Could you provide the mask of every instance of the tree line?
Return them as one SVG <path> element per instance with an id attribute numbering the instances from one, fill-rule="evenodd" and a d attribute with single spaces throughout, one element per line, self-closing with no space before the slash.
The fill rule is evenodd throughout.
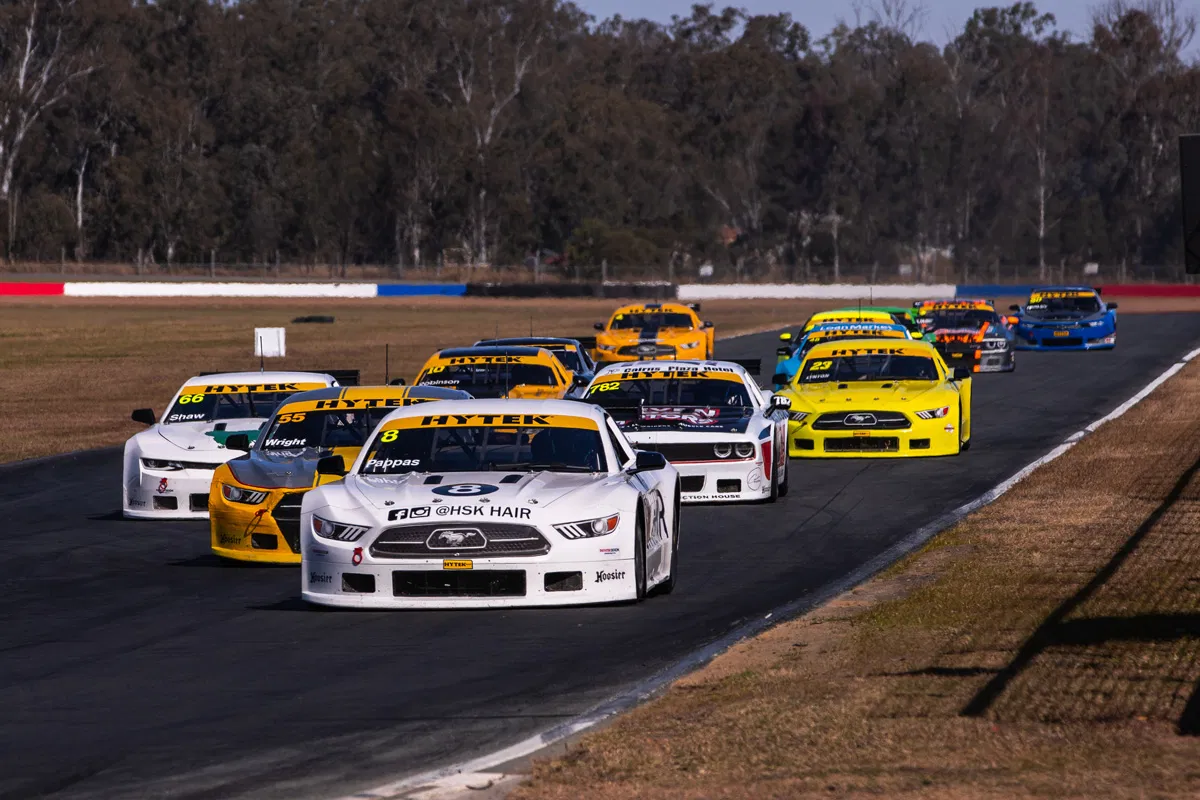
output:
<path id="1" fill-rule="evenodd" d="M 1183 58 L 1196 23 L 1171 0 L 1107 0 L 1086 39 L 1072 37 L 1029 2 L 979 9 L 944 46 L 917 36 L 912 6 L 893 0 L 818 39 L 787 14 L 759 15 L 701 4 L 667 24 L 617 18 L 599 21 L 561 0 L 4 0 L 0 8 L 0 234 L 9 259 L 147 260 L 159 265 L 220 260 L 389 264 L 397 273 L 434 264 L 538 264 L 595 276 L 604 264 L 645 266 L 647 274 L 685 276 L 710 263 L 718 278 L 769 275 L 835 278 L 863 264 L 890 276 L 903 264 L 920 272 L 941 261 L 966 274 L 1027 264 L 1045 274 L 1095 261 L 1131 270 L 1181 262 L 1177 136 L 1200 129 L 1200 66 Z"/>

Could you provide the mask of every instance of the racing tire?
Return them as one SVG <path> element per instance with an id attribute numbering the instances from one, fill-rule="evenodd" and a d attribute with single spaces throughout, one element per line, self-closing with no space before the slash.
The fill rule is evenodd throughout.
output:
<path id="1" fill-rule="evenodd" d="M 674 507 L 674 511 L 672 537 L 670 570 L 667 577 L 655 590 L 655 594 L 667 595 L 673 592 L 677 581 L 680 523 L 681 500 L 678 487 L 677 486 Z"/>
<path id="2" fill-rule="evenodd" d="M 785 454 L 782 470 L 782 479 L 779 483 L 777 493 L 778 497 L 783 497 L 787 495 L 789 490 L 789 480 L 790 474 L 789 461 Z"/>
<path id="3" fill-rule="evenodd" d="M 639 506 L 635 533 L 634 552 L 635 562 L 634 566 L 635 578 L 635 602 L 640 602 L 644 600 L 646 595 L 646 559 L 644 526 L 642 510 Z"/>

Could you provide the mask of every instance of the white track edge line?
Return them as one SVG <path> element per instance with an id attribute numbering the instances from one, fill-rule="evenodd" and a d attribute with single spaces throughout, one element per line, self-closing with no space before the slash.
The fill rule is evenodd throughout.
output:
<path id="1" fill-rule="evenodd" d="M 478 757 L 341 797 L 335 800 L 383 800 L 423 787 L 433 788 L 438 782 L 454 776 L 480 772 L 525 756 L 593 727 L 645 701 L 679 678 L 699 668 L 735 644 L 778 624 L 822 605 L 842 593 L 874 576 L 976 510 L 993 502 L 1038 468 L 1055 460 L 1101 426 L 1124 415 L 1200 354 L 1198 347 L 1188 353 L 1114 410 L 1069 437 L 1056 447 L 978 497 L 918 529 L 845 576 L 772 610 L 760 618 L 741 623 L 724 636 L 684 657 L 671 666 L 635 684 L 604 703 L 572 719 L 509 746 Z"/>

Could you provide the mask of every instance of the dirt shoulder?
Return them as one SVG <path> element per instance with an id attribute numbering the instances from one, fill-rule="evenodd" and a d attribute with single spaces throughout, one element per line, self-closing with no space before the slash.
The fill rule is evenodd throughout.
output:
<path id="1" fill-rule="evenodd" d="M 186 378 L 201 371 L 256 370 L 259 362 L 253 356 L 253 327 L 287 327 L 287 358 L 268 360 L 268 369 L 360 369 L 364 384 L 384 381 L 384 345 L 391 344 L 391 376 L 412 377 L 429 355 L 439 348 L 466 345 L 485 337 L 530 335 L 593 335 L 592 323 L 606 318 L 617 302 L 609 300 L 520 300 L 457 298 L 431 298 L 352 300 L 101 300 L 58 298 L 0 298 L 0 420 L 0 462 L 121 443 L 141 428 L 128 417 L 138 406 L 161 410 Z M 714 321 L 718 337 L 794 324 L 830 304 L 826 301 L 716 301 L 703 304 L 702 318 Z M 315 314 L 333 314 L 334 324 L 291 324 L 292 318 Z"/>
<path id="2" fill-rule="evenodd" d="M 572 746 L 565 757 L 537 764 L 531 779 L 512 798 L 704 798 L 868 796 L 948 798 L 1079 797 L 1196 797 L 1200 791 L 1200 536 L 1200 406 L 1200 363 L 1193 362 L 1130 412 L 1107 426 L 878 578 L 812 613 L 731 649 L 703 670 L 673 685 L 663 696 Z"/>

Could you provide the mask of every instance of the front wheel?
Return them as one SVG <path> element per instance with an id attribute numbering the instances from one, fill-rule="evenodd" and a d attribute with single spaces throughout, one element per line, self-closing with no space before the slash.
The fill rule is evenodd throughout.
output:
<path id="1" fill-rule="evenodd" d="M 780 469 L 780 481 L 778 485 L 778 496 L 782 497 L 786 496 L 789 490 L 789 463 L 785 451 L 785 456 L 783 460 L 783 465 Z"/>

